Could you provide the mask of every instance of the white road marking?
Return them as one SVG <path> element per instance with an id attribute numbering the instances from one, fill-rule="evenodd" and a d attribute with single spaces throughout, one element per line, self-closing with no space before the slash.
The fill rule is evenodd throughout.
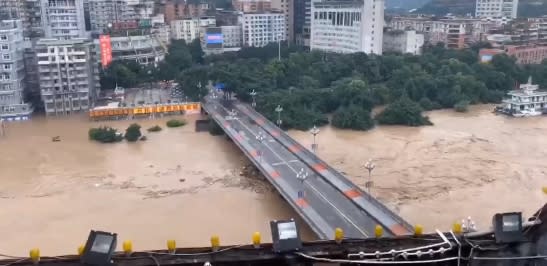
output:
<path id="1" fill-rule="evenodd" d="M 358 226 L 348 217 L 338 208 L 321 193 L 312 185 L 308 182 L 308 186 L 310 187 L 322 198 L 330 205 L 342 216 L 360 232 L 365 236 L 368 237 L 368 235 L 366 232 L 362 231 L 360 227 Z M 267 147 L 271 152 L 283 162 L 287 165 L 287 167 L 293 171 L 296 176 L 297 172 L 290 164 L 289 164 L 276 152 L 275 152 L 268 144 L 264 143 L 262 144 Z M 239 120 L 237 120 L 238 122 L 250 132 L 253 133 L 253 131 L 243 123 Z M 259 130 L 263 131 L 266 134 L 270 134 L 263 129 L 264 128 L 259 128 Z M 224 106 L 220 105 L 224 110 L 228 111 Z M 306 183 L 305 180 L 304 183 Z"/>

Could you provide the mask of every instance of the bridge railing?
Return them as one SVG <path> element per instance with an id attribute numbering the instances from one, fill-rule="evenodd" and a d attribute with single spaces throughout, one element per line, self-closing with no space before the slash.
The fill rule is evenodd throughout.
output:
<path id="1" fill-rule="evenodd" d="M 322 228 L 297 205 L 287 190 L 280 185 L 270 174 L 272 169 L 266 169 L 263 163 L 258 160 L 243 144 L 242 141 L 237 138 L 238 133 L 234 133 L 235 129 L 225 126 L 226 120 L 222 118 L 222 115 L 217 113 L 206 104 L 201 105 L 207 110 L 210 115 L 246 156 L 264 175 L 268 180 L 276 189 L 305 221 L 316 234 L 322 239 L 330 239 L 334 236 L 331 233 L 335 228 Z M 320 218 L 317 214 L 316 216 Z"/>
<path id="2" fill-rule="evenodd" d="M 300 159 L 313 169 L 314 169 L 314 165 L 319 164 L 326 168 L 327 171 L 336 176 L 339 180 L 345 184 L 344 188 L 339 186 L 341 185 L 326 177 L 321 171 L 317 171 L 318 175 L 322 177 L 344 194 L 346 187 L 351 187 L 359 193 L 376 208 L 393 219 L 396 224 L 402 227 L 399 232 L 393 232 L 394 235 L 398 235 L 402 233 L 408 233 L 412 232 L 412 226 L 383 204 L 357 186 L 338 171 L 333 168 L 287 134 L 268 119 L 245 104 L 239 104 L 244 108 L 250 116 L 254 116 L 253 121 L 261 126 L 275 138 L 279 140 L 281 144 L 290 150 L 291 147 L 298 147 L 298 152 L 292 152 Z M 361 200 L 354 197 L 347 197 L 359 207 L 377 219 L 377 222 L 381 224 L 389 230 L 393 229 L 393 224 L 380 220 L 382 218 L 374 215 L 374 211 L 370 210 L 370 207 L 363 204 Z M 271 133 L 278 132 L 279 136 Z M 302 156 L 301 152 L 305 154 L 306 157 Z M 309 158 L 314 162 L 309 162 L 308 158 Z M 267 130 L 266 126 L 267 126 L 271 129 Z"/>

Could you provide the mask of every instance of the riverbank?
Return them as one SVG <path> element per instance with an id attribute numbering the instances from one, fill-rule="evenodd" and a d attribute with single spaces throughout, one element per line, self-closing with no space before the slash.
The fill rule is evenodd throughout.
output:
<path id="1" fill-rule="evenodd" d="M 319 156 L 345 174 L 363 189 L 369 175 L 363 165 L 370 158 L 377 165 L 372 174 L 374 185 L 372 193 L 395 210 L 408 221 L 424 225 L 427 232 L 436 229 L 448 230 L 453 222 L 471 216 L 483 230 L 491 225 L 492 215 L 497 212 L 512 211 L 523 211 L 527 217 L 537 210 L 539 202 L 545 202 L 545 197 L 541 191 L 547 170 L 543 160 L 547 154 L 546 150 L 538 148 L 547 145 L 544 133 L 547 128 L 547 121 L 544 117 L 512 118 L 492 113 L 493 105 L 480 105 L 470 107 L 469 113 L 458 113 L 452 110 L 445 110 L 426 112 L 435 126 L 418 127 L 390 126 L 379 126 L 367 132 L 335 129 L 331 127 L 323 127 L 317 138 L 319 145 Z M 311 147 L 312 137 L 308 132 L 291 131 L 290 134 L 306 146 Z"/>

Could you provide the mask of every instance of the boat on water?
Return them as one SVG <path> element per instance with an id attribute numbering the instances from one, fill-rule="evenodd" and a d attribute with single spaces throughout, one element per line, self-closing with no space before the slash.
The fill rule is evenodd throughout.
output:
<path id="1" fill-rule="evenodd" d="M 523 117 L 538 116 L 547 113 L 547 91 L 539 90 L 539 85 L 533 84 L 531 76 L 526 84 L 521 84 L 519 90 L 513 90 L 507 93 L 509 97 L 503 100 L 502 105 L 495 107 L 495 112 L 501 113 L 515 117 Z"/>

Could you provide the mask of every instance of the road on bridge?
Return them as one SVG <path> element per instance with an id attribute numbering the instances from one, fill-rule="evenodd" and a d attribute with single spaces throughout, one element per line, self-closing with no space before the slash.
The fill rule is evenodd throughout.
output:
<path id="1" fill-rule="evenodd" d="M 396 234 L 391 229 L 352 200 L 352 196 L 340 190 L 330 182 L 314 167 L 297 156 L 293 147 L 289 147 L 280 140 L 281 131 L 269 130 L 262 125 L 256 123 L 257 117 L 235 100 L 226 100 L 208 96 L 203 107 L 210 115 L 216 121 L 262 172 L 280 193 L 322 239 L 334 239 L 334 229 L 338 227 L 342 228 L 347 238 L 365 238 L 374 236 L 376 224 L 383 226 L 385 236 L 391 236 Z M 297 178 L 299 176 L 308 175 L 304 180 Z M 362 193 L 355 195 L 363 197 Z"/>

